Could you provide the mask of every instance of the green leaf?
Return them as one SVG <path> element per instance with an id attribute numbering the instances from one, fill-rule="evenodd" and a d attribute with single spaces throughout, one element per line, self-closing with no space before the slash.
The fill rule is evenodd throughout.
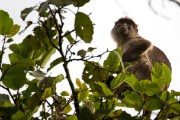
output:
<path id="1" fill-rule="evenodd" d="M 32 111 L 34 111 L 39 105 L 40 107 L 41 102 L 39 98 L 38 97 L 37 93 L 33 94 L 28 100 L 28 108 Z"/>
<path id="2" fill-rule="evenodd" d="M 125 80 L 125 79 L 127 75 L 122 73 L 120 73 L 111 81 L 110 85 L 112 90 L 113 89 L 114 89 L 121 85 Z"/>
<path id="3" fill-rule="evenodd" d="M 92 41 L 93 31 L 93 26 L 92 22 L 89 17 L 89 16 L 81 12 L 79 12 L 76 14 L 75 21 L 75 27 L 76 33 L 84 42 L 89 43 Z"/>
<path id="4" fill-rule="evenodd" d="M 43 2 L 40 4 L 39 13 L 43 13 L 44 12 L 48 9 L 49 3 L 46 1 L 47 2 Z"/>
<path id="5" fill-rule="evenodd" d="M 125 93 L 125 96 L 122 100 L 122 105 L 128 107 L 136 109 L 134 110 L 138 110 L 142 109 L 143 101 L 143 99 L 140 95 L 133 91 L 129 91 L 126 95 Z"/>
<path id="6" fill-rule="evenodd" d="M 87 52 L 83 49 L 82 49 L 78 51 L 77 54 L 77 55 L 82 57 L 83 59 L 85 57 L 86 53 Z"/>
<path id="7" fill-rule="evenodd" d="M 16 90 L 22 87 L 26 82 L 26 75 L 25 71 L 27 68 L 28 67 L 32 66 L 34 65 L 34 61 L 33 61 L 29 59 L 25 59 L 18 62 L 19 63 L 9 66 L 4 74 L 4 76 L 2 80 L 3 83 L 6 87 L 11 88 L 14 90 Z"/>
<path id="8" fill-rule="evenodd" d="M 90 63 L 86 63 L 86 65 L 84 69 L 82 77 L 85 82 L 89 84 L 92 83 L 94 83 L 96 81 L 106 81 L 108 76 L 108 72 L 104 69 L 97 63 L 91 62 L 92 63 L 88 62 Z"/>
<path id="9" fill-rule="evenodd" d="M 77 7 L 82 7 L 83 6 L 91 0 L 74 0 L 75 2 L 74 6 Z"/>
<path id="10" fill-rule="evenodd" d="M 52 62 L 50 63 L 50 67 L 46 70 L 49 71 L 57 65 L 61 63 L 62 62 L 63 62 L 62 58 L 58 58 L 56 59 Z"/>
<path id="11" fill-rule="evenodd" d="M 89 47 L 87 51 L 87 52 L 91 52 L 96 49 L 98 48 Z"/>
<path id="12" fill-rule="evenodd" d="M 11 39 L 10 37 L 7 41 L 7 43 L 9 43 L 13 41 L 12 37 Z"/>
<path id="13" fill-rule="evenodd" d="M 89 91 L 87 85 L 84 83 L 83 83 L 78 94 L 78 100 L 79 102 L 84 100 L 88 97 L 89 93 Z"/>
<path id="14" fill-rule="evenodd" d="M 41 48 L 37 50 L 34 54 L 33 59 L 36 60 L 41 60 L 45 52 L 46 52 L 44 48 L 42 46 Z"/>
<path id="15" fill-rule="evenodd" d="M 0 35 L 8 35 L 10 32 L 13 26 L 13 22 L 12 18 L 10 18 L 8 13 L 2 10 L 0 10 Z"/>
<path id="16" fill-rule="evenodd" d="M 21 12 L 21 17 L 23 21 L 24 21 L 29 14 L 33 11 L 35 7 L 28 7 L 30 8 L 26 8 L 22 11 Z"/>
<path id="17" fill-rule="evenodd" d="M 13 115 L 12 115 L 11 119 L 14 120 L 23 120 L 27 119 L 23 112 L 22 111 L 18 111 Z"/>
<path id="18" fill-rule="evenodd" d="M 19 29 L 20 31 L 20 26 L 16 24 L 14 25 L 13 25 L 9 34 L 8 33 L 8 37 L 11 37 L 18 33 Z"/>
<path id="19" fill-rule="evenodd" d="M 64 108 L 63 112 L 65 113 L 69 113 L 72 109 L 72 108 L 69 104 Z"/>
<path id="20" fill-rule="evenodd" d="M 149 80 L 141 80 L 143 81 L 139 81 L 134 84 L 133 89 L 138 92 L 142 94 L 144 93 L 149 96 L 152 96 L 156 94 L 161 92 L 161 88 L 158 87 L 158 84 Z"/>
<path id="21" fill-rule="evenodd" d="M 151 111 L 161 109 L 164 105 L 163 101 L 158 98 L 151 98 L 151 99 L 146 102 L 145 101 L 144 107 L 145 109 Z"/>
<path id="22" fill-rule="evenodd" d="M 70 43 L 73 44 L 75 41 L 74 38 L 71 35 L 68 30 L 65 34 L 67 34 L 65 37 L 66 37 L 67 39 Z M 68 33 L 68 34 L 67 33 Z"/>
<path id="23" fill-rule="evenodd" d="M 107 97 L 111 97 L 113 94 L 109 88 L 108 88 L 106 84 L 101 82 L 98 82 L 94 84 L 94 87 L 98 93 L 102 96 Z"/>
<path id="24" fill-rule="evenodd" d="M 95 117 L 87 107 L 85 107 L 81 109 L 80 112 L 79 120 L 96 120 Z"/>
<path id="25" fill-rule="evenodd" d="M 43 68 L 44 68 L 51 57 L 54 53 L 55 53 L 56 49 L 52 47 L 49 51 L 46 51 L 46 54 L 45 52 L 41 60 L 41 61 L 38 62 L 38 66 L 39 65 Z"/>
<path id="26" fill-rule="evenodd" d="M 65 91 L 62 91 L 61 94 L 61 96 L 69 96 L 69 92 Z"/>
<path id="27" fill-rule="evenodd" d="M 9 96 L 5 94 L 0 94 L 0 102 L 9 101 L 10 101 L 9 98 Z"/>
<path id="28" fill-rule="evenodd" d="M 159 86 L 161 89 L 167 88 L 169 85 L 171 81 L 171 72 L 167 65 L 163 64 L 162 65 L 158 63 L 155 63 L 155 64 L 152 69 L 152 74 L 151 75 L 152 81 L 156 82 Z"/>
<path id="29" fill-rule="evenodd" d="M 79 78 L 76 78 L 76 85 L 80 88 L 82 88 L 82 84 Z"/>
<path id="30" fill-rule="evenodd" d="M 11 53 L 13 54 L 9 54 L 9 59 L 12 65 L 13 64 L 14 64 L 23 59 L 24 58 L 20 55 L 16 53 Z"/>
<path id="31" fill-rule="evenodd" d="M 41 100 L 45 100 L 53 94 L 53 91 L 51 87 L 47 88 L 44 90 L 42 97 L 41 95 Z"/>
<path id="32" fill-rule="evenodd" d="M 125 82 L 131 86 L 133 88 L 136 83 L 137 82 L 138 82 L 137 78 L 132 74 L 130 74 L 126 76 Z"/>
<path id="33" fill-rule="evenodd" d="M 76 115 L 70 115 L 72 116 L 67 116 L 65 120 L 78 120 Z"/>
<path id="34" fill-rule="evenodd" d="M 116 72 L 119 71 L 121 63 L 121 56 L 118 50 L 116 48 L 114 51 L 110 52 L 107 58 L 104 62 L 103 65 L 107 70 Z"/>

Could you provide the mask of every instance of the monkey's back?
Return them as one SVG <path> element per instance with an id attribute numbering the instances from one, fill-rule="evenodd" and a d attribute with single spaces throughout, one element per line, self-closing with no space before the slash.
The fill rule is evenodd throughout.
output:
<path id="1" fill-rule="evenodd" d="M 171 65 L 169 60 L 162 50 L 161 51 L 158 47 L 154 46 L 153 45 L 153 49 L 149 50 L 148 53 L 136 61 L 135 62 L 131 67 L 129 67 L 127 71 L 128 71 L 133 74 L 135 75 L 138 80 L 151 79 L 151 70 L 155 63 L 157 62 L 161 64 L 163 63 L 167 65 L 170 69 L 171 71 Z"/>
<path id="2" fill-rule="evenodd" d="M 170 69 L 172 72 L 171 64 L 169 60 L 163 51 L 158 48 L 159 47 L 154 46 L 152 50 L 149 54 L 149 56 L 151 59 L 150 58 L 151 64 L 152 62 L 154 66 L 155 62 L 157 62 L 161 64 L 163 63 L 167 65 Z"/>

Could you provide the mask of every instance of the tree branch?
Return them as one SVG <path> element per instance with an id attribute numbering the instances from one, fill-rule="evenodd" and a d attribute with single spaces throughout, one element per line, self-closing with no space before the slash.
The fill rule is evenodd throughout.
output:
<path id="1" fill-rule="evenodd" d="M 0 55 L 0 71 L 2 68 L 2 60 L 5 48 L 5 44 L 6 36 L 4 36 L 3 41 L 2 39 L 3 42 L 2 49 L 1 53 L 2 52 Z"/>

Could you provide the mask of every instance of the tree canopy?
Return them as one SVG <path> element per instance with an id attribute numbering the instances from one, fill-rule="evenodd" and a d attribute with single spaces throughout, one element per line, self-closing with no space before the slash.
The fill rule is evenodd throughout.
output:
<path id="1" fill-rule="evenodd" d="M 20 25 L 14 24 L 13 20 L 6 11 L 0 10 L 0 34 L 2 37 L 2 47 L 0 51 L 0 69 L 2 74 L 0 78 L 0 87 L 7 91 L 8 94 L 0 93 L 0 119 L 25 120 L 59 120 L 63 119 L 68 120 L 102 120 L 100 119 L 107 120 L 130 120 L 149 119 L 148 116 L 142 114 L 142 110 L 154 111 L 158 110 L 155 119 L 180 119 L 180 92 L 172 90 L 170 91 L 166 90 L 162 91 L 163 86 L 168 86 L 171 81 L 171 73 L 168 67 L 164 64 L 161 65 L 157 63 L 152 69 L 151 80 L 146 80 L 138 81 L 135 76 L 127 72 L 126 70 L 130 64 L 122 62 L 122 52 L 120 48 L 115 49 L 111 51 L 107 49 L 107 50 L 100 54 L 95 54 L 94 50 L 99 49 L 94 47 L 89 47 L 86 49 L 75 49 L 73 48 L 83 42 L 84 45 L 89 44 L 93 41 L 94 25 L 93 21 L 91 21 L 90 14 L 80 11 L 80 8 L 87 4 L 90 0 L 49 0 L 38 5 L 22 10 L 20 18 L 25 21 L 27 16 L 33 11 L 39 12 L 38 21 L 35 23 L 32 21 L 27 21 L 27 25 L 23 31 L 20 31 Z M 82 76 L 77 76 L 76 80 L 73 80 L 71 76 L 74 72 L 68 67 L 71 62 L 82 62 L 84 66 Z M 23 34 L 33 24 L 36 24 L 33 29 L 33 33 L 29 34 L 19 43 L 13 38 L 15 34 L 19 33 Z M 75 18 L 71 20 L 74 24 L 71 29 L 66 30 L 64 25 L 66 24 L 64 21 L 69 18 L 65 15 L 70 11 Z M 71 91 L 63 91 L 60 93 L 57 92 L 58 87 L 64 87 L 61 81 L 68 81 Z M 134 116 L 121 109 L 123 108 L 133 108 L 138 114 Z M 101 58 L 104 54 L 109 54 L 102 64 L 101 64 L 93 58 Z M 56 76 L 51 76 L 51 70 L 58 66 L 59 72 Z M 3 59 L 5 54 L 8 54 L 8 56 L 10 63 L 4 63 Z M 57 58 L 54 58 L 55 53 L 59 53 Z M 6 53 L 7 48 L 12 53 Z"/>

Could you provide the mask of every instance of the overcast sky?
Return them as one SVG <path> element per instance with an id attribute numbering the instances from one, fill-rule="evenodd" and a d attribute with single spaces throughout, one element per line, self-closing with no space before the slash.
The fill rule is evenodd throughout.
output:
<path id="1" fill-rule="evenodd" d="M 92 46 L 97 46 L 99 51 L 105 51 L 108 47 L 110 50 L 115 49 L 116 45 L 112 39 L 110 33 L 115 21 L 122 17 L 127 16 L 132 18 L 138 25 L 140 35 L 146 39 L 150 40 L 152 43 L 164 51 L 170 60 L 172 64 L 173 73 L 172 75 L 173 79 L 171 85 L 169 89 L 180 90 L 179 70 L 180 64 L 180 59 L 179 55 L 180 49 L 179 43 L 180 37 L 180 8 L 175 4 L 166 0 L 162 1 L 163 0 L 157 0 L 153 2 L 154 8 L 160 13 L 167 17 L 168 19 L 162 17 L 153 13 L 151 9 L 149 8 L 147 0 L 92 0 L 82 8 L 80 10 L 87 13 L 87 14 L 92 13 L 90 16 L 92 20 L 95 25 L 95 31 L 93 39 Z M 22 29 L 25 24 L 20 17 L 20 13 L 24 8 L 29 7 L 36 5 L 40 1 L 36 0 L 24 0 L 26 1 L 18 0 L 1 0 L 0 9 L 7 11 L 13 19 L 15 24 L 20 24 Z M 37 19 L 35 15 L 32 14 L 26 19 L 30 20 Z M 16 41 L 22 41 L 17 39 L 20 36 L 16 36 Z"/>

